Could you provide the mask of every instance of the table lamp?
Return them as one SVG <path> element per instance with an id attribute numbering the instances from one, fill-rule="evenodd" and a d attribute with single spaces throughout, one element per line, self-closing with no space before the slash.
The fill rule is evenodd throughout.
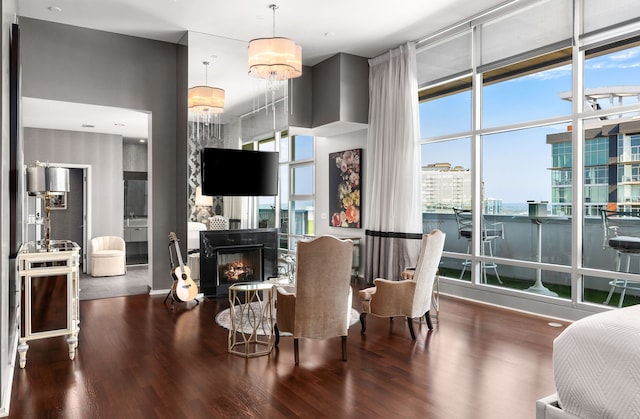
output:
<path id="1" fill-rule="evenodd" d="M 53 195 L 69 192 L 69 173 L 68 169 L 59 167 L 52 167 L 47 163 L 36 162 L 34 166 L 27 168 L 27 190 L 29 195 L 44 199 L 45 203 L 45 212 L 44 225 L 45 233 L 44 244 L 46 251 L 50 251 L 51 240 L 50 221 L 51 199 Z"/>

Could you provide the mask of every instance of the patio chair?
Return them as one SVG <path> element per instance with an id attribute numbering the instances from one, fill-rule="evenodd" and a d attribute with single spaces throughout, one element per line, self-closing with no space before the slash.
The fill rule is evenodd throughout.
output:
<path id="1" fill-rule="evenodd" d="M 487 223 L 483 214 L 481 229 L 482 234 L 481 245 L 481 254 L 485 255 L 488 249 L 488 256 L 493 256 L 493 252 L 494 242 L 498 239 L 504 239 L 504 228 L 503 223 Z M 467 240 L 467 253 L 470 253 L 472 240 L 472 214 L 471 210 L 453 208 L 457 223 L 458 229 L 458 237 L 463 238 Z M 492 262 L 482 262 L 482 282 L 487 284 L 487 270 L 491 268 L 494 272 L 498 282 L 502 284 L 500 277 L 497 270 L 497 264 Z M 467 268 L 471 266 L 471 260 L 465 260 L 462 264 L 463 268 L 459 278 L 462 279 Z"/>
<path id="2" fill-rule="evenodd" d="M 630 266 L 631 258 L 635 256 L 640 256 L 640 213 L 636 213 L 617 211 L 601 210 L 601 216 L 603 228 L 603 249 L 608 247 L 614 250 L 616 255 L 615 270 L 619 272 L 621 268 L 622 256 L 626 256 L 626 263 L 625 272 L 630 272 Z M 620 290 L 620 295 L 618 307 L 622 307 L 626 292 L 628 289 L 640 290 L 640 281 L 636 281 L 625 279 L 615 279 L 609 282 L 610 288 L 609 292 L 604 304 L 608 305 L 617 288 Z"/>

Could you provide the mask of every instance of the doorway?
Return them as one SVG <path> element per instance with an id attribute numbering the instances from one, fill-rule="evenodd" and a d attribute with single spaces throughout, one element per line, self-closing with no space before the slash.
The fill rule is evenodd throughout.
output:
<path id="1" fill-rule="evenodd" d="M 59 208 L 52 208 L 51 213 L 51 222 L 52 238 L 70 240 L 76 243 L 80 246 L 80 261 L 82 272 L 86 271 L 87 238 L 85 234 L 87 221 L 85 210 L 86 205 L 85 192 L 86 188 L 85 173 L 86 169 L 78 167 L 67 167 L 69 171 L 69 191 L 64 194 L 64 204 Z M 60 167 L 66 167 L 63 163 Z"/>

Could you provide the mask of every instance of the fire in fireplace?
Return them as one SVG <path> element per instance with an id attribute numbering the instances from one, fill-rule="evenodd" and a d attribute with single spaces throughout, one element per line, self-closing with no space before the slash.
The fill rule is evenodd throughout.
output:
<path id="1" fill-rule="evenodd" d="M 223 286 L 238 282 L 257 281 L 262 280 L 262 267 L 263 255 L 262 253 L 263 247 L 260 243 L 255 245 L 230 246 L 217 249 L 218 273 L 217 286 Z"/>

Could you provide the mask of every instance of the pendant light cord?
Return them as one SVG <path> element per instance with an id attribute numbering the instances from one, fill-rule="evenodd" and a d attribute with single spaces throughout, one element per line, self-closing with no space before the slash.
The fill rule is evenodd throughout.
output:
<path id="1" fill-rule="evenodd" d="M 272 30 L 274 39 L 275 37 L 275 12 L 278 7 L 276 4 L 270 4 L 268 7 L 272 9 L 273 13 L 273 19 L 272 17 L 273 23 L 273 27 Z"/>

